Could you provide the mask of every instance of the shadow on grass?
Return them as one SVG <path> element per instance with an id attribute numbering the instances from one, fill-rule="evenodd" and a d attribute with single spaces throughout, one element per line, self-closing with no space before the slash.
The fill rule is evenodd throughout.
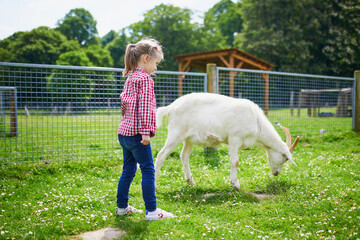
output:
<path id="1" fill-rule="evenodd" d="M 230 187 L 226 188 L 208 188 L 193 186 L 185 186 L 179 189 L 169 192 L 164 193 L 158 192 L 158 194 L 162 194 L 165 201 L 170 201 L 182 203 L 187 203 L 191 202 L 196 205 L 201 204 L 214 204 L 226 202 L 230 201 L 243 202 L 258 202 L 258 198 L 257 198 L 250 193 L 246 192 L 242 190 L 238 191 Z"/>
<path id="2" fill-rule="evenodd" d="M 121 216 L 116 216 L 116 220 L 114 225 L 112 226 L 118 228 L 126 232 L 125 236 L 121 237 L 123 238 L 128 239 L 141 239 L 145 238 L 149 227 L 152 222 L 145 219 L 143 213 L 141 214 L 136 214 L 137 213 L 129 215 Z"/>
<path id="3" fill-rule="evenodd" d="M 169 192 L 163 193 L 159 192 L 159 194 L 163 194 L 163 198 L 167 201 L 188 202 L 194 202 L 194 204 L 198 204 L 200 202 L 207 204 L 221 203 L 229 201 L 232 202 L 240 202 L 257 203 L 261 201 L 277 195 L 280 195 L 288 191 L 293 185 L 285 181 L 272 180 L 272 181 L 262 187 L 258 187 L 252 192 L 241 190 L 237 190 L 231 187 L 232 186 L 226 187 L 220 186 L 215 188 L 213 187 L 184 186 L 180 189 Z"/>
<path id="4" fill-rule="evenodd" d="M 204 150 L 203 154 L 204 160 L 206 164 L 213 168 L 220 166 L 220 156 L 222 154 L 218 151 L 214 150 L 211 148 L 204 148 Z"/>
<path id="5" fill-rule="evenodd" d="M 266 194 L 279 195 L 288 191 L 288 190 L 294 185 L 290 183 L 283 180 L 278 180 L 274 179 L 272 180 L 264 186 L 257 186 L 254 192 L 257 193 Z"/>

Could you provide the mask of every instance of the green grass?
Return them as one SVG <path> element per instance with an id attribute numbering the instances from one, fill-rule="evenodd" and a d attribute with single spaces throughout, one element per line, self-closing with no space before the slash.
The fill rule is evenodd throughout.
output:
<path id="1" fill-rule="evenodd" d="M 194 180 L 197 185 L 193 187 L 187 185 L 184 178 L 178 149 L 167 159 L 162 168 L 157 191 L 158 206 L 175 214 L 177 218 L 151 222 L 146 221 L 143 214 L 115 216 L 117 182 L 122 170 L 119 150 L 112 155 L 91 157 L 76 161 L 70 160 L 21 164 L 0 165 L 0 239 L 73 239 L 77 234 L 110 226 L 114 226 L 128 232 L 122 239 L 319 239 L 360 239 L 360 135 L 347 130 L 340 132 L 322 135 L 306 134 L 306 123 L 301 129 L 304 133 L 293 155 L 296 166 L 286 163 L 280 175 L 276 177 L 271 175 L 265 152 L 258 147 L 240 151 L 240 162 L 238 170 L 238 178 L 243 190 L 237 191 L 232 189 L 229 179 L 230 164 L 226 145 L 221 145 L 216 152 L 205 151 L 200 147 L 195 148 L 190 158 L 190 164 Z M 141 173 L 139 170 L 130 189 L 130 204 L 144 210 L 141 189 Z M 268 198 L 259 201 L 252 193 L 268 194 Z"/>
<path id="2" fill-rule="evenodd" d="M 277 121 L 289 128 L 293 135 L 301 135 L 301 140 L 292 157 L 298 166 L 287 163 L 278 178 L 271 175 L 265 152 L 257 147 L 241 151 L 238 176 L 242 191 L 232 189 L 229 179 L 230 164 L 226 145 L 220 146 L 217 152 L 206 151 L 201 147 L 196 147 L 191 155 L 190 164 L 196 187 L 188 186 L 183 177 L 179 148 L 167 159 L 162 168 L 157 190 L 158 206 L 175 214 L 177 218 L 156 222 L 147 222 L 143 215 L 115 216 L 117 182 L 122 170 L 121 150 L 116 138 L 116 131 L 119 121 L 119 113 L 108 114 L 100 113 L 67 116 L 61 115 L 49 116 L 42 114 L 31 114 L 30 118 L 19 115 L 19 138 L 0 138 L 3 145 L 2 161 L 28 163 L 0 165 L 0 239 L 71 239 L 79 233 L 115 225 L 128 233 L 122 239 L 287 239 L 355 239 L 359 238 L 360 208 L 359 194 L 360 186 L 360 136 L 351 131 L 351 118 L 308 118 L 304 108 L 301 113 L 301 117 L 297 117 L 297 110 L 292 118 L 288 109 L 270 111 L 268 117 L 273 124 Z M 144 208 L 141 189 L 141 173 L 139 170 L 130 189 L 130 204 L 140 209 Z M 166 128 L 162 127 L 152 142 L 155 157 L 166 137 Z M 252 194 L 267 194 L 267 199 L 260 200 Z M 280 128 L 276 128 L 284 140 L 285 135 Z M 319 129 L 325 129 L 325 134 L 319 134 Z"/>
<path id="3" fill-rule="evenodd" d="M 119 110 L 108 112 L 107 110 L 95 109 L 87 114 L 63 115 L 61 114 L 49 115 L 49 113 L 32 111 L 30 113 L 31 117 L 27 117 L 22 111 L 19 111 L 18 120 L 18 138 L 11 138 L 0 135 L 0 143 L 3 147 L 0 153 L 0 164 L 9 163 L 53 161 L 59 161 L 79 159 L 92 159 L 97 157 L 118 158 L 121 154 L 119 145 L 117 141 L 116 132 L 121 119 Z M 308 117 L 305 109 L 301 109 L 301 115 L 299 118 L 295 109 L 292 117 L 289 109 L 270 110 L 268 116 L 273 125 L 277 121 L 289 128 L 293 135 L 299 135 L 303 137 L 319 136 L 320 129 L 324 129 L 326 134 L 340 133 L 351 129 L 352 125 L 352 118 L 338 118 L 334 117 L 328 118 Z M 152 146 L 154 150 L 159 150 L 163 145 L 165 141 L 167 132 L 165 126 L 157 131 L 157 136 L 152 142 Z M 284 133 L 280 128 L 276 128 L 283 138 L 286 138 Z M 336 108 L 328 108 L 321 111 L 336 111 Z M 10 126 L 6 126 L 6 134 L 10 134 Z M 9 124 L 9 119 L 4 122 Z M 166 122 L 162 125 L 166 126 Z"/>

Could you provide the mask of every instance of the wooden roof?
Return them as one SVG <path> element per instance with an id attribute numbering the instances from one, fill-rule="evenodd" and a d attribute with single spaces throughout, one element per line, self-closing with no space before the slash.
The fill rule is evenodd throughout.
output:
<path id="1" fill-rule="evenodd" d="M 197 52 L 185 54 L 178 55 L 174 56 L 179 63 L 179 71 L 183 72 L 190 71 L 192 67 L 205 72 L 206 70 L 206 65 L 209 63 L 215 63 L 218 67 L 241 68 L 248 69 L 265 70 L 269 70 L 275 66 L 268 62 L 236 48 L 227 48 L 229 49 L 224 49 L 209 51 Z"/>

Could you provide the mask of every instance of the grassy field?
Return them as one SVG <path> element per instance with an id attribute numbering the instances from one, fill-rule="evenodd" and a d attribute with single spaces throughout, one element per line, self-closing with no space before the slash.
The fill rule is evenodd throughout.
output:
<path id="1" fill-rule="evenodd" d="M 276 177 L 271 175 L 265 152 L 258 147 L 240 151 L 240 162 L 238 170 L 238 178 L 243 190 L 237 191 L 232 189 L 229 178 L 230 164 L 226 145 L 221 145 L 216 152 L 206 151 L 201 147 L 196 147 L 190 157 L 190 165 L 196 186 L 188 186 L 184 180 L 179 148 L 163 164 L 157 190 L 158 206 L 175 214 L 177 218 L 151 222 L 146 221 L 143 214 L 115 216 L 117 182 L 122 170 L 121 152 L 119 147 L 113 147 L 113 153 L 102 156 L 96 150 L 101 147 L 95 141 L 92 147 L 84 140 L 84 151 L 87 151 L 87 157 L 76 160 L 76 154 L 60 161 L 47 161 L 46 157 L 39 162 L 22 164 L 0 165 L 0 239 L 74 239 L 80 233 L 113 225 L 127 232 L 123 239 L 360 239 L 360 136 L 346 128 L 341 130 L 341 124 L 352 120 L 346 119 L 335 119 L 338 124 L 333 124 L 337 131 L 321 135 L 309 130 L 309 121 L 288 121 L 286 117 L 270 116 L 271 121 L 277 120 L 302 133 L 300 142 L 292 155 L 298 166 L 286 163 L 280 175 Z M 141 173 L 139 170 L 130 189 L 130 204 L 140 209 L 144 209 L 141 191 Z M 266 198 L 259 199 L 257 194 Z M 68 127 L 76 125 L 75 121 Z"/>
<path id="2" fill-rule="evenodd" d="M 9 119 L 5 119 L 7 132 L 0 131 L 3 135 L 0 135 L 0 144 L 3 148 L 0 152 L 0 164 L 8 163 L 56 161 L 101 158 L 116 158 L 122 155 L 119 152 L 120 148 L 117 140 L 116 131 L 120 122 L 121 114 L 118 109 L 114 109 L 108 112 L 106 109 L 95 109 L 87 114 L 77 114 L 71 115 L 57 114 L 53 115 L 44 112 L 30 111 L 30 117 L 27 117 L 23 111 L 19 111 L 18 122 L 18 133 L 19 137 L 15 138 L 4 137 L 4 135 L 9 135 L 10 131 Z M 301 115 L 299 118 L 296 110 L 291 117 L 289 108 L 281 110 L 270 110 L 268 116 L 271 122 L 274 126 L 276 121 L 289 128 L 293 135 L 299 135 L 306 137 L 318 136 L 321 129 L 328 133 L 340 133 L 351 129 L 352 125 L 352 118 L 332 118 L 308 117 L 305 109 L 301 109 Z M 165 127 L 158 130 L 157 135 L 152 142 L 153 149 L 158 150 L 162 147 L 165 141 L 167 132 Z M 336 112 L 336 108 L 325 108 L 321 111 L 332 112 Z M 283 138 L 286 138 L 284 133 L 280 128 L 276 128 Z"/>

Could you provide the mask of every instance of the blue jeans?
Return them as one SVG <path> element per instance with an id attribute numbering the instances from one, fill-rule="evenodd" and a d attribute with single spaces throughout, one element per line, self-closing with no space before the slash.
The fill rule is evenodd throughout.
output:
<path id="1" fill-rule="evenodd" d="M 137 163 L 139 163 L 142 174 L 142 187 L 143 199 L 145 203 L 145 207 L 147 211 L 152 211 L 156 210 L 155 182 L 155 170 L 154 166 L 152 153 L 150 144 L 145 146 L 141 143 L 142 137 L 141 135 L 130 136 L 126 136 L 118 135 L 119 142 L 123 149 L 123 156 L 124 160 L 123 171 L 118 183 L 117 202 L 117 206 L 120 208 L 126 208 L 128 205 L 129 195 L 129 191 L 130 185 L 134 177 L 137 170 Z"/>

